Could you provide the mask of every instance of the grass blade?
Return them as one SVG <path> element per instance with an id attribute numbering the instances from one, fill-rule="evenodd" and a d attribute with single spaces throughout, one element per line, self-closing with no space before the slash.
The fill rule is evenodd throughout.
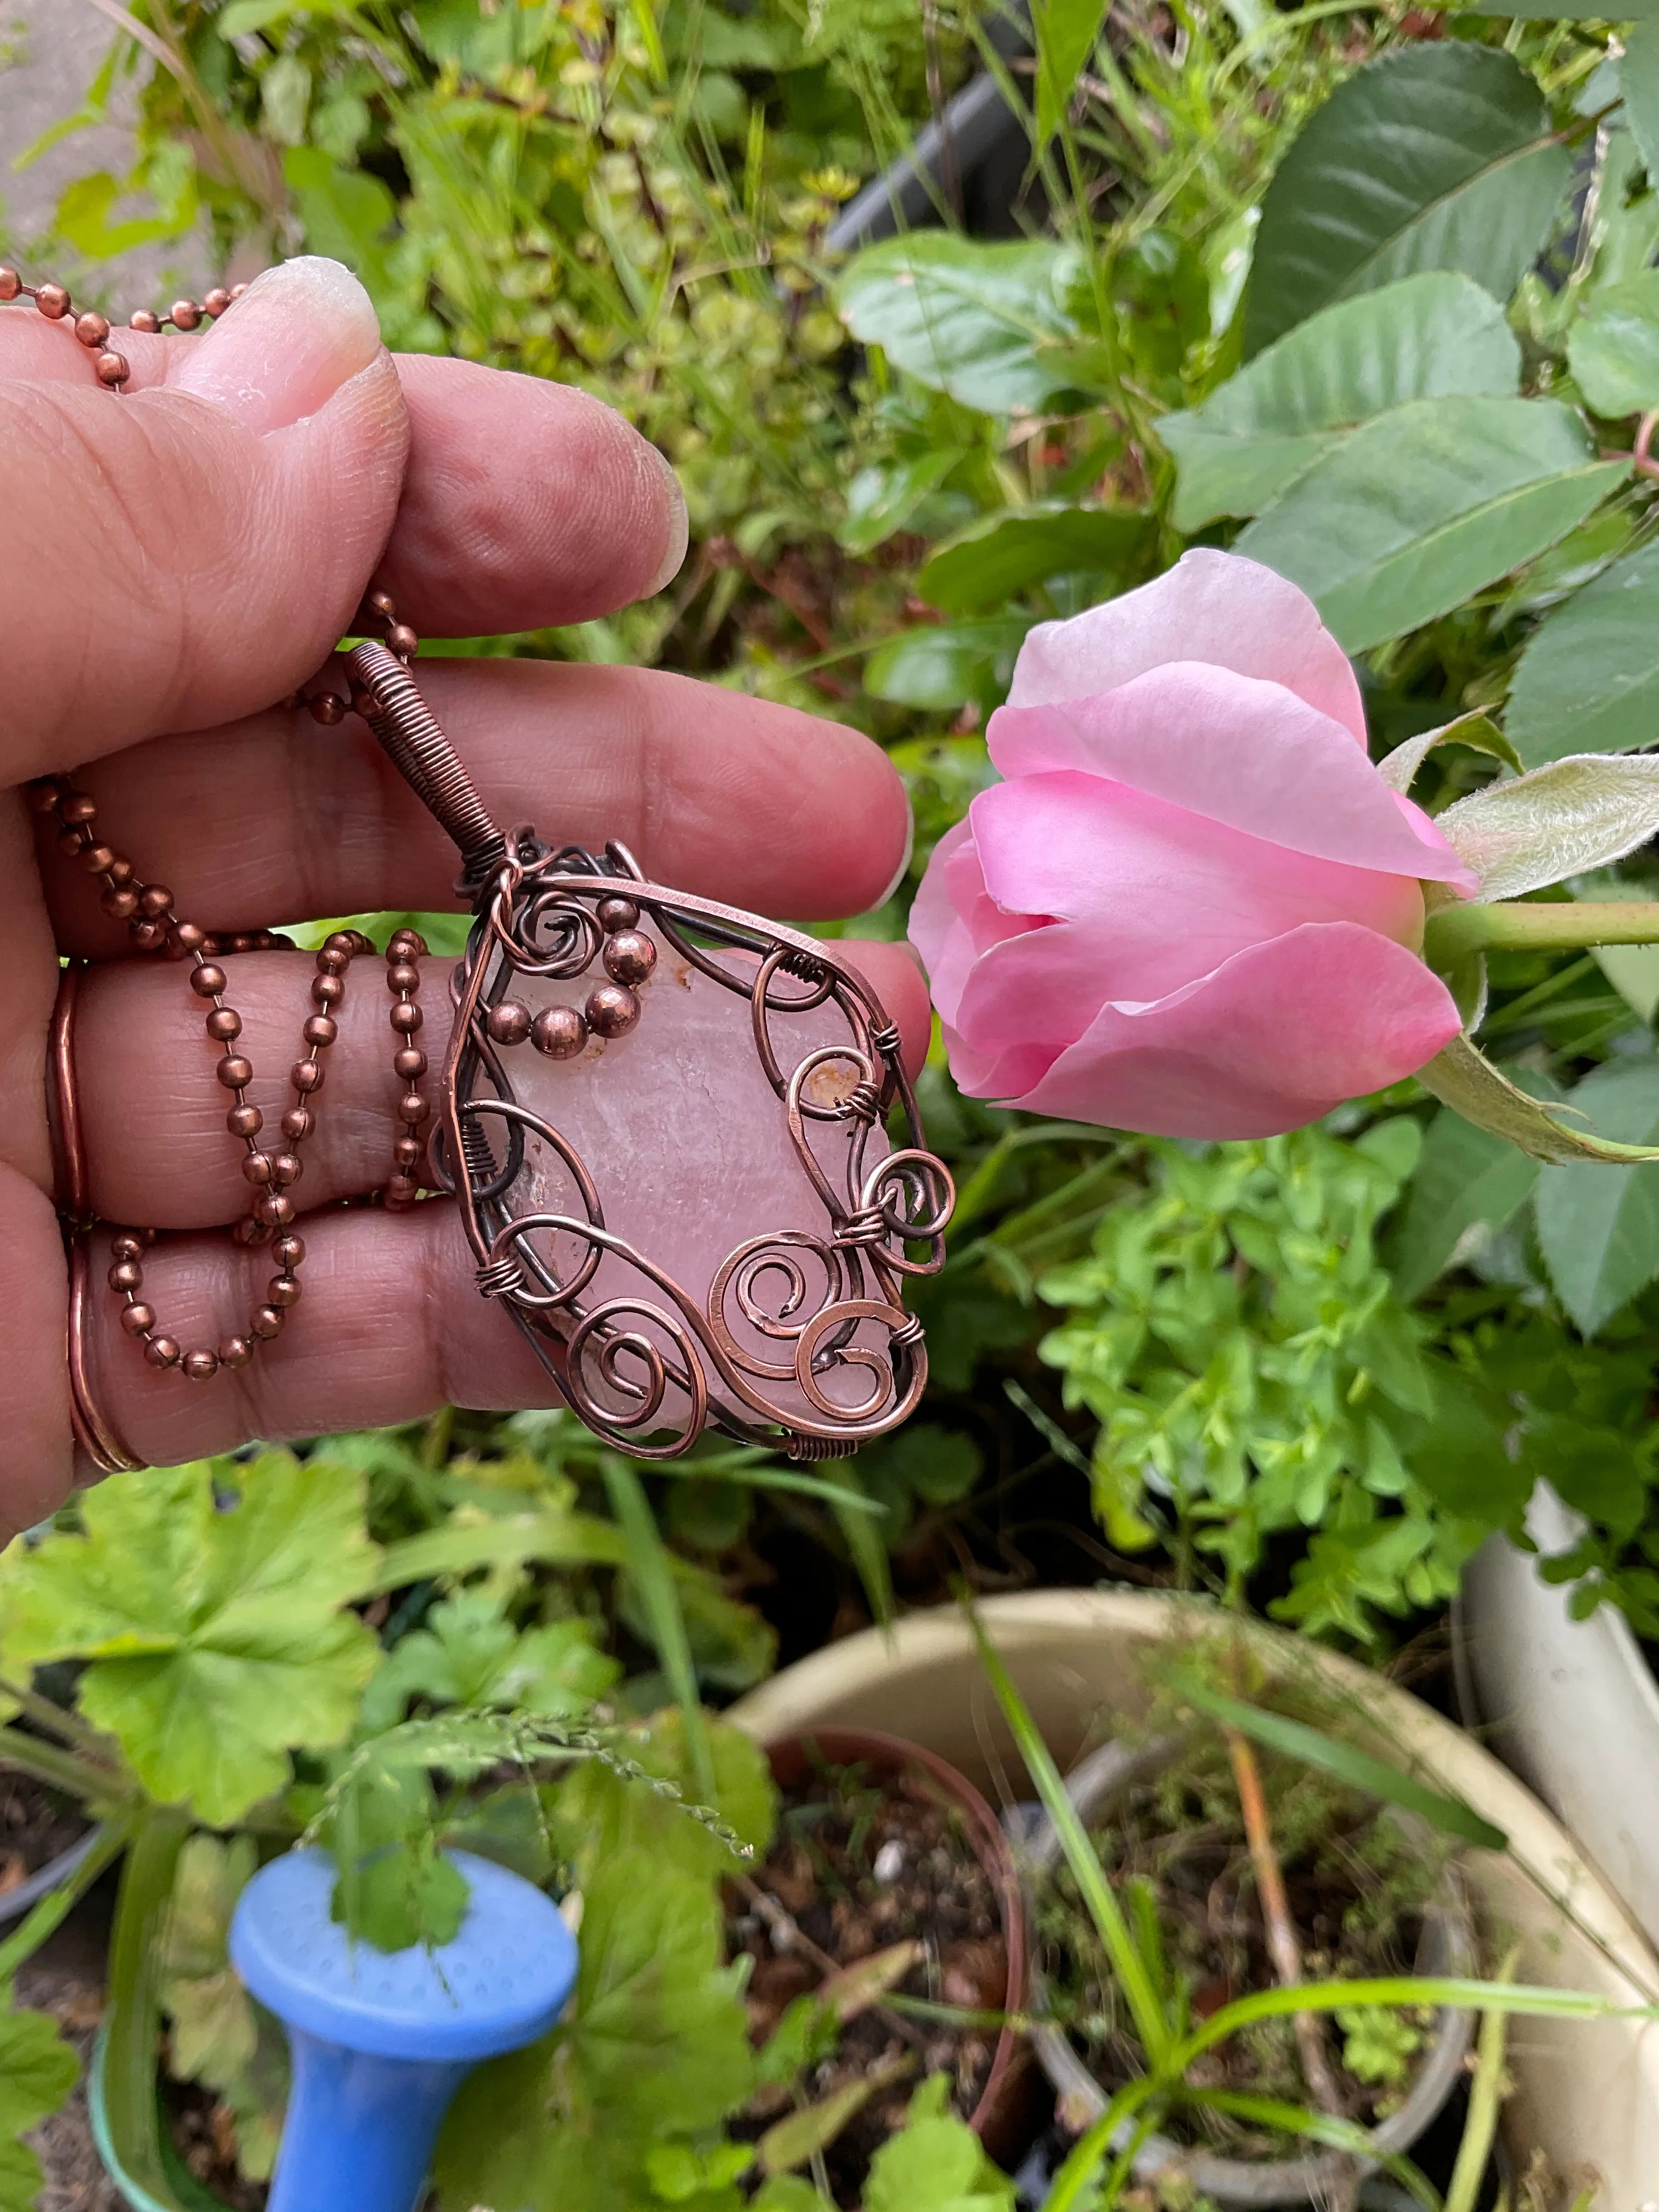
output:
<path id="1" fill-rule="evenodd" d="M 1174 2039 L 1152 1978 L 1052 1756 L 971 1607 L 969 1618 L 981 1662 L 1040 1798 L 1055 1828 L 1066 1857 L 1122 1992 L 1150 2064 L 1159 2070 Z"/>
<path id="2" fill-rule="evenodd" d="M 1114 2139 L 1157 2092 L 1158 2083 L 1151 2075 L 1126 2086 L 1113 2097 L 1103 2113 L 1077 2141 L 1055 2176 L 1049 2193 L 1044 2203 L 1043 2212 L 1075 2212 L 1114 2145 Z"/>
<path id="3" fill-rule="evenodd" d="M 1365 2158 L 1398 2181 L 1427 2212 L 1446 2212 L 1437 2190 L 1410 2160 L 1400 2155 L 1377 2154 L 1370 2130 L 1341 2118 L 1321 2113 L 1275 2099 L 1243 2093 L 1205 2091 L 1191 2093 L 1182 2101 L 1277 2130 L 1289 2136 Z"/>
<path id="4" fill-rule="evenodd" d="M 713 1808 L 717 1801 L 714 1763 L 690 1641 L 670 1563 L 652 1510 L 634 1467 L 622 1457 L 607 1452 L 601 1464 L 607 1492 L 627 1548 L 628 1569 L 640 1593 L 660 1663 L 683 1713 L 686 1748 L 694 1786 L 704 1803 Z"/>
<path id="5" fill-rule="evenodd" d="M 1461 1801 L 1434 1790 L 1382 1761 L 1307 1725 L 1218 1692 L 1182 1673 L 1176 1686 L 1182 1698 L 1207 1717 L 1248 1736 L 1267 1748 L 1327 1772 L 1356 1790 L 1419 1814 L 1442 1832 L 1490 1850 L 1507 1850 L 1508 1836 Z"/>
<path id="6" fill-rule="evenodd" d="M 1504 2059 L 1507 2023 L 1503 2013 L 1491 2011 L 1482 2021 L 1464 2131 L 1445 2201 L 1444 2212 L 1474 2212 L 1491 2155 L 1504 2092 Z M 1500 1980 L 1507 1980 L 1514 1970 L 1517 1954 L 1511 1950 L 1499 1971 Z"/>

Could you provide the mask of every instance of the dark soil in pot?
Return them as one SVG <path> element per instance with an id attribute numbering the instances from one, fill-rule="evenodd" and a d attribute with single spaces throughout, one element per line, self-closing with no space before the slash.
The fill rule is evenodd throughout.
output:
<path id="1" fill-rule="evenodd" d="M 0 1916 L 5 1915 L 7 1898 L 23 1888 L 28 1879 L 87 1836 L 92 1826 L 78 1801 L 27 1774 L 0 1768 Z"/>
<path id="2" fill-rule="evenodd" d="M 817 1990 L 833 1974 L 908 1942 L 921 1952 L 890 1994 L 993 2017 L 972 2025 L 908 2013 L 884 2002 L 866 2006 L 845 2022 L 834 2053 L 808 2069 L 802 2086 L 813 2104 L 872 2079 L 881 2084 L 824 2150 L 824 2171 L 837 2203 L 857 2204 L 872 2155 L 901 2124 L 917 2083 L 934 2072 L 951 2078 L 954 2108 L 1005 2162 L 1019 2150 L 1025 2055 L 1000 2022 L 1019 2002 L 1024 1978 L 1024 1921 L 1008 1848 L 988 1807 L 955 1771 L 915 1747 L 869 1733 L 828 1729 L 770 1747 L 781 1799 L 777 1835 L 767 1862 L 727 1891 L 727 1941 L 731 1955 L 755 1960 L 747 1993 L 752 2038 L 763 2044 L 793 2001 Z M 753 2140 L 793 2106 L 787 2092 L 763 2093 L 732 2132 Z"/>
<path id="3" fill-rule="evenodd" d="M 1202 2020 L 1238 1997 L 1277 1985 L 1235 1782 L 1220 1743 L 1207 1740 L 1179 1747 L 1172 1742 L 1133 1754 L 1129 1785 L 1114 1790 L 1087 1827 L 1103 1868 L 1136 1917 L 1156 1918 L 1170 1977 L 1188 1989 L 1192 2015 Z M 1426 1826 L 1304 1767 L 1261 1754 L 1274 1843 L 1306 1980 L 1349 1979 L 1415 1972 L 1425 1926 L 1444 1897 L 1449 1852 Z M 1146 2070 L 1139 2047 L 1103 1975 L 1097 1936 L 1064 1863 L 1042 1875 L 1036 1899 L 1036 1966 L 1048 2003 L 1091 2076 L 1109 2095 Z M 1403 2104 L 1434 2039 L 1437 2014 L 1332 2014 L 1326 2035 L 1328 2055 L 1347 2119 L 1369 2130 L 1382 2125 Z M 1260 2023 L 1211 2051 L 1188 2075 L 1193 2086 L 1310 2105 L 1293 2025 L 1287 2018 Z M 1285 2160 L 1286 2137 L 1203 2109 L 1167 2124 L 1170 2142 L 1235 2161 Z"/>
<path id="4" fill-rule="evenodd" d="M 269 2193 L 267 2183 L 245 2179 L 238 2166 L 233 2118 L 228 2107 L 210 2090 L 198 2084 L 181 2082 L 164 2075 L 161 2088 L 164 2119 L 182 2165 L 230 2212 L 264 2212 Z"/>

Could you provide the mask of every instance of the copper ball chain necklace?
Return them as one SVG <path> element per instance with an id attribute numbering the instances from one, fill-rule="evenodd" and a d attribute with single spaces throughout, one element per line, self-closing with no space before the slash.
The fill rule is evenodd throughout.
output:
<path id="1" fill-rule="evenodd" d="M 896 1030 L 865 981 L 825 944 L 735 909 L 649 884 L 621 844 L 596 854 L 495 825 L 411 678 L 419 640 L 378 589 L 358 612 L 348 700 L 324 683 L 291 701 L 327 726 L 359 714 L 459 849 L 474 927 L 448 989 L 454 1012 L 437 1116 L 424 1091 L 420 934 L 399 929 L 385 952 L 398 1101 L 390 1176 L 366 1201 L 404 1212 L 427 1191 L 458 1198 L 481 1293 L 504 1304 L 562 1399 L 596 1431 L 640 1457 L 678 1456 L 708 1426 L 808 1459 L 843 1455 L 907 1417 L 927 1372 L 921 1323 L 903 1306 L 903 1279 L 938 1271 L 954 1193 L 945 1167 L 927 1150 Z M 600 1186 L 560 1117 L 516 1097 L 507 1063 L 526 1042 L 544 1064 L 590 1065 L 639 1025 L 661 945 L 702 1012 L 740 999 L 751 1054 L 783 1112 L 782 1156 L 799 1184 L 769 1200 L 781 1212 L 692 1279 L 677 1280 L 637 1224 L 631 1241 L 607 1224 Z M 186 1350 L 143 1297 L 153 1228 L 121 1228 L 112 1237 L 106 1283 L 149 1365 L 201 1382 L 246 1366 L 300 1299 L 305 1249 L 294 1201 L 352 963 L 375 948 L 359 931 L 334 933 L 318 952 L 279 1146 L 266 1143 L 225 961 L 293 944 L 267 931 L 216 936 L 178 915 L 173 895 L 100 836 L 94 798 L 64 773 L 30 784 L 39 811 L 57 820 L 58 850 L 103 884 L 99 902 L 139 954 L 188 963 L 252 1198 L 234 1243 L 270 1251 L 275 1272 L 242 1332 Z M 86 1352 L 94 1217 L 75 1084 L 74 1023 L 83 962 L 64 964 L 50 1041 L 61 1212 L 70 1252 L 69 1366 L 76 1440 L 106 1473 L 143 1465 L 98 1402 Z M 101 313 L 74 311 L 68 289 L 0 266 L 0 303 L 27 300 L 90 353 L 100 383 L 119 396 L 131 372 Z M 246 289 L 240 284 L 130 318 L 133 331 L 191 332 L 218 319 Z M 527 1003 L 544 982 L 574 980 L 583 1003 Z M 840 1024 L 828 1039 L 805 1030 L 823 1008 Z M 890 1151 L 883 1124 L 897 1111 L 908 1139 Z M 700 1043 L 704 1062 L 728 1064 L 730 1045 Z M 608 1165 L 625 1184 L 630 1152 Z"/>

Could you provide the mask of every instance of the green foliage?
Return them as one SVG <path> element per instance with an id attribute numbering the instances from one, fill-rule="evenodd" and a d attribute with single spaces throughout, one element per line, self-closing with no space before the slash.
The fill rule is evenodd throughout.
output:
<path id="1" fill-rule="evenodd" d="M 1358 70 L 1316 113 L 1282 161 L 1265 198 L 1246 309 L 1245 352 L 1251 356 L 1325 304 L 1426 270 L 1457 270 L 1505 298 L 1545 245 L 1567 181 L 1571 156 L 1550 137 L 1548 116 L 1534 79 L 1512 58 L 1480 46 L 1449 43 L 1389 54 Z"/>
<path id="2" fill-rule="evenodd" d="M 1197 409 L 1162 417 L 1158 434 L 1181 465 L 1171 520 L 1191 531 L 1220 516 L 1256 514 L 1358 426 L 1411 401 L 1457 394 L 1514 395 L 1519 386 L 1521 353 L 1498 302 L 1475 282 L 1450 272 L 1428 272 L 1334 305 L 1291 330 L 1219 386 Z"/>
<path id="3" fill-rule="evenodd" d="M 202 2083 L 219 2096 L 234 2117 L 239 2166 L 251 2179 L 268 2179 L 274 2164 L 289 2085 L 288 2047 L 280 2026 L 249 1997 L 228 1959 L 229 1927 L 237 1899 L 257 1868 L 252 1838 L 240 1835 L 226 1840 L 200 1832 L 187 1839 L 179 1855 L 170 1904 L 157 1949 L 161 2003 L 170 2019 L 169 2065 L 176 2078 Z"/>
<path id="4" fill-rule="evenodd" d="M 836 295 L 848 326 L 860 340 L 881 346 L 890 362 L 963 404 L 993 415 L 1036 411 L 1068 387 L 1065 374 L 1044 366 L 1040 348 L 1078 335 L 1079 325 L 1068 302 L 1085 273 L 1076 250 L 1045 240 L 988 246 L 946 232 L 887 240 L 862 252 L 839 281 Z"/>
<path id="5" fill-rule="evenodd" d="M 1547 1165 L 1539 1178 L 1534 1209 L 1540 1252 L 1556 1293 L 1581 1334 L 1590 1337 L 1659 1275 L 1659 1178 L 1653 1166 Z M 1659 1056 L 1650 1054 L 1638 1060 L 1610 1062 L 1592 1072 L 1569 1094 L 1567 1103 L 1587 1115 L 1599 1132 L 1620 1141 L 1650 1145 L 1659 1135 Z"/>
<path id="6" fill-rule="evenodd" d="M 287 1781 L 289 1749 L 340 1742 L 352 1728 L 359 1694 L 377 1662 L 374 1638 L 343 1605 L 371 1580 L 379 1554 L 364 1533 L 362 1480 L 273 1450 L 244 1464 L 205 1463 L 117 1477 L 83 1496 L 79 1531 L 54 1534 L 10 1562 L 0 1589 L 0 1650 L 11 1674 L 51 1660 L 86 1660 L 76 1695 L 86 1719 L 112 1735 L 145 1788 L 161 1802 L 186 1802 L 206 1822 L 231 1823 Z"/>
<path id="7" fill-rule="evenodd" d="M 1557 400 L 1455 397 L 1414 401 L 1370 422 L 1316 461 L 1239 536 L 1235 549 L 1300 583 L 1347 650 L 1360 652 L 1430 622 L 1541 552 L 1583 521 L 1627 475 L 1625 463 L 1601 461 L 1579 415 Z"/>
<path id="8" fill-rule="evenodd" d="M 1101 1423 L 1092 1456 L 1097 1505 L 1113 1542 L 1127 1548 L 1163 1539 L 1194 1565 L 1215 1559 L 1230 1594 L 1242 1590 L 1271 1535 L 1296 1528 L 1321 1531 L 1279 1612 L 1308 1627 L 1373 1635 L 1375 1608 L 1397 1612 L 1449 1593 L 1479 1529 L 1483 1488 L 1501 1522 L 1514 1501 L 1498 1426 L 1471 1416 L 1467 1386 L 1430 1352 L 1426 1330 L 1395 1298 L 1374 1245 L 1378 1222 L 1398 1197 L 1418 1153 L 1415 1123 L 1383 1121 L 1352 1143 L 1318 1128 L 1260 1143 L 1205 1148 L 1153 1145 L 1144 1201 L 1109 1211 L 1094 1233 L 1089 1258 L 1046 1273 L 1039 1289 L 1069 1317 L 1042 1341 L 1042 1357 L 1062 1373 L 1066 1403 L 1086 1407 Z M 1464 1468 L 1462 1488 L 1447 1496 L 1446 1466 Z"/>
<path id="9" fill-rule="evenodd" d="M 0 1987 L 4 2008 L 0 2010 L 0 2212 L 33 2212 L 45 2178 L 38 2155 L 19 2138 L 62 2105 L 76 2081 L 80 2068 L 75 2053 L 58 2034 L 57 2024 L 47 2014 L 15 2007 L 9 1985 Z"/>
<path id="10" fill-rule="evenodd" d="M 935 2074 L 917 2090 L 909 2107 L 905 2127 L 875 2154 L 864 2194 L 863 2212 L 1014 2212 L 1014 2185 L 990 2160 L 975 2135 L 945 2108 L 951 2086 L 947 2076 Z"/>
<path id="11" fill-rule="evenodd" d="M 363 1695 L 362 1723 L 371 1731 L 394 1724 L 416 1698 L 434 1705 L 501 1706 L 551 1718 L 575 1718 L 614 1684 L 621 1668 L 596 1649 L 594 1623 L 575 1619 L 552 1621 L 520 1632 L 506 1618 L 506 1594 L 482 1589 L 463 1590 L 434 1606 L 423 1628 L 404 1637 L 386 1656 Z"/>
<path id="12" fill-rule="evenodd" d="M 1531 635 L 1516 667 L 1507 726 L 1517 750 L 1528 768 L 1580 751 L 1626 751 L 1651 743 L 1659 701 L 1659 545 L 1648 543 L 1604 568 L 1551 613 Z"/>

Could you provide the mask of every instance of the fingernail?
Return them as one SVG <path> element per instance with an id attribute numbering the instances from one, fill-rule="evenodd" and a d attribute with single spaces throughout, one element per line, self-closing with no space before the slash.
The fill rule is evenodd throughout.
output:
<path id="1" fill-rule="evenodd" d="M 218 406 L 258 434 L 284 428 L 319 410 L 339 388 L 377 358 L 382 343 L 374 306 L 358 280 L 337 261 L 311 256 L 292 258 L 261 274 L 204 338 L 182 350 L 181 363 L 168 379 L 171 386 Z"/>
<path id="2" fill-rule="evenodd" d="M 670 487 L 672 501 L 670 526 L 663 561 L 642 596 L 650 598 L 663 588 L 676 576 L 684 563 L 689 542 L 689 517 L 684 493 L 672 465 L 655 447 L 647 447 Z"/>
<path id="3" fill-rule="evenodd" d="M 896 871 L 881 898 L 875 902 L 875 910 L 885 905 L 896 893 L 905 880 L 914 854 L 916 827 L 914 805 L 908 787 L 905 792 L 907 825 L 903 854 Z"/>

